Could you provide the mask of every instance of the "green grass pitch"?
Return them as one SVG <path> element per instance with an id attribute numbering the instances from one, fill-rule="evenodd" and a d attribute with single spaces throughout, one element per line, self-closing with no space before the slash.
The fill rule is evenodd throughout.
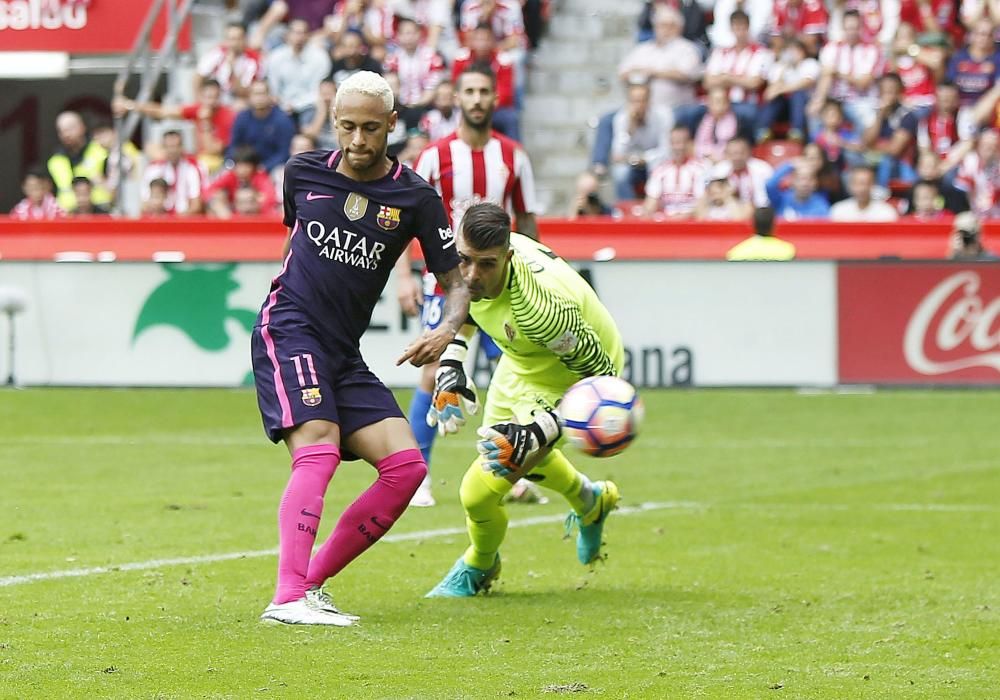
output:
<path id="1" fill-rule="evenodd" d="M 505 571 L 493 595 L 469 600 L 422 599 L 466 546 L 456 486 L 474 451 L 471 430 L 439 443 L 434 470 L 438 508 L 408 510 L 391 534 L 330 584 L 337 603 L 364 618 L 352 629 L 276 628 L 256 621 L 274 589 L 277 502 L 289 468 L 283 448 L 269 446 L 261 432 L 253 394 L 246 391 L 0 390 L 0 698 L 555 698 L 999 698 L 1000 688 L 1000 392 L 889 392 L 870 395 L 800 394 L 789 391 L 646 391 L 647 423 L 639 441 L 621 456 L 601 461 L 570 455 L 591 478 L 615 478 L 630 509 L 612 516 L 606 529 L 608 561 L 590 571 L 576 563 L 573 543 L 562 539 L 563 502 L 508 508 L 514 524 L 503 549 Z M 332 483 L 320 537 L 327 535 L 338 512 L 374 477 L 371 467 L 346 462 Z M 29 574 L 111 567 L 79 576 L 26 579 Z M 205 557 L 199 563 L 157 564 L 154 560 Z"/>

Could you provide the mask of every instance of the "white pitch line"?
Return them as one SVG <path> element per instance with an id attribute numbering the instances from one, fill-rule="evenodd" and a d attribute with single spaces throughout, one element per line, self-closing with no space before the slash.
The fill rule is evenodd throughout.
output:
<path id="1" fill-rule="evenodd" d="M 16 586 L 40 581 L 89 576 L 115 572 L 147 570 L 173 566 L 199 564 L 274 556 L 278 554 L 278 548 L 160 559 L 104 566 L 32 573 L 28 574 L 0 577 L 0 587 Z M 382 542 L 403 542 L 466 534 L 466 527 L 453 527 L 385 535 Z M 620 507 L 615 515 L 627 515 L 665 509 L 682 509 L 703 508 L 702 503 L 678 502 L 645 503 L 634 507 Z M 545 515 L 516 520 L 509 523 L 510 528 L 525 527 L 562 521 L 566 515 Z"/>

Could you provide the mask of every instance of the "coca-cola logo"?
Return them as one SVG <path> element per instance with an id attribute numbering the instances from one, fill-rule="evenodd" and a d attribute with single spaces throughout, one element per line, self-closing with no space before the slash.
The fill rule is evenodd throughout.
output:
<path id="1" fill-rule="evenodd" d="M 19 31 L 44 29 L 48 30 L 71 29 L 83 29 L 87 23 L 87 7 L 89 3 L 76 0 L 0 0 L 0 31 L 7 30 Z"/>
<path id="2" fill-rule="evenodd" d="M 980 294 L 981 280 L 979 274 L 968 270 L 951 275 L 940 282 L 921 300 L 907 324 L 903 345 L 906 361 L 916 371 L 926 375 L 937 375 L 975 367 L 993 368 L 1000 372 L 1000 295 L 985 301 Z"/>

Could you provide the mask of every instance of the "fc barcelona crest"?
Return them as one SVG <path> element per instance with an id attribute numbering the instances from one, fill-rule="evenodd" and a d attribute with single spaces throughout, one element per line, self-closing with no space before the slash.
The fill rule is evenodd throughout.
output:
<path id="1" fill-rule="evenodd" d="M 318 387 L 308 388 L 302 389 L 301 394 L 302 401 L 306 406 L 313 407 L 317 406 L 322 402 L 322 398 L 320 390 Z"/>
<path id="2" fill-rule="evenodd" d="M 368 199 L 361 195 L 352 192 L 347 198 L 344 205 L 344 212 L 350 221 L 356 221 L 362 218 L 366 214 L 368 203 Z"/>
<path id="3" fill-rule="evenodd" d="M 392 230 L 398 227 L 400 221 L 401 209 L 381 205 L 377 217 L 377 222 L 380 227 L 386 230 Z"/>

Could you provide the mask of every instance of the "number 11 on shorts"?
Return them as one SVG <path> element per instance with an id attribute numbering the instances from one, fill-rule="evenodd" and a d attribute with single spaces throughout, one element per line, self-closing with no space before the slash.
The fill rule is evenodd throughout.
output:
<path id="1" fill-rule="evenodd" d="M 300 355 L 292 356 L 291 359 L 295 367 L 298 384 L 300 388 L 307 386 L 318 386 L 318 381 L 311 352 Z M 308 385 L 305 382 L 305 375 L 303 371 L 304 364 L 310 381 Z"/>

